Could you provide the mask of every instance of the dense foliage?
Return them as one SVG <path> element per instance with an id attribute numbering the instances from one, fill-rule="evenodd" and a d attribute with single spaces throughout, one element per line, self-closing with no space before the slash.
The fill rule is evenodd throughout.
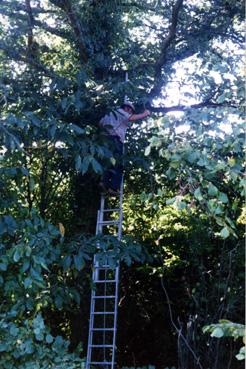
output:
<path id="1" fill-rule="evenodd" d="M 0 12 L 0 103 L 1 109 L 0 140 L 0 283 L 1 287 L 0 328 L 0 368 L 39 369 L 74 369 L 83 367 L 86 353 L 89 311 L 91 262 L 96 252 L 108 254 L 113 265 L 117 257 L 122 260 L 119 312 L 117 359 L 119 367 L 176 367 L 180 369 L 208 369 L 241 368 L 243 355 L 241 343 L 226 337 L 231 335 L 236 338 L 242 335 L 234 330 L 241 326 L 243 314 L 243 203 L 245 183 L 243 176 L 243 100 L 242 55 L 244 3 L 240 0 L 149 0 L 138 2 L 130 0 L 2 0 Z M 123 101 L 125 94 L 135 103 L 138 112 L 146 107 L 153 112 L 147 122 L 133 124 L 125 144 L 124 237 L 121 243 L 111 234 L 96 238 L 94 234 L 100 195 L 98 183 L 103 170 L 115 162 L 110 143 L 97 124 L 101 116 Z M 124 79 L 126 70 L 130 81 Z"/>

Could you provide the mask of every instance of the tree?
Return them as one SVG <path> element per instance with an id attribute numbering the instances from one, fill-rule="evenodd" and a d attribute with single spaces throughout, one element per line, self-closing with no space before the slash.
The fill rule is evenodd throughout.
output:
<path id="1" fill-rule="evenodd" d="M 240 320 L 241 305 L 236 296 L 241 296 L 242 290 L 232 280 L 233 274 L 240 285 L 242 222 L 241 200 L 243 195 L 242 156 L 243 137 L 241 123 L 243 111 L 242 45 L 243 3 L 226 0 L 206 1 L 147 1 L 141 4 L 130 0 L 89 1 L 59 0 L 2 0 L 0 9 L 2 39 L 0 43 L 1 95 L 1 206 L 0 230 L 2 246 L 0 267 L 5 288 L 2 293 L 4 325 L 1 332 L 4 343 L 22 332 L 25 324 L 29 324 L 30 332 L 27 338 L 34 346 L 41 341 L 45 356 L 50 358 L 54 336 L 62 333 L 66 339 L 70 338 L 74 348 L 81 339 L 85 346 L 87 317 L 81 327 L 82 333 L 77 333 L 72 323 L 87 307 L 89 299 L 89 265 L 95 249 L 95 241 L 91 240 L 94 229 L 99 198 L 98 179 L 104 168 L 114 161 L 110 144 L 97 126 L 99 118 L 127 96 L 136 103 L 137 109 L 147 106 L 153 113 L 152 123 L 137 125 L 128 136 L 126 161 L 126 212 L 125 230 L 144 245 L 153 258 L 150 268 L 142 268 L 140 279 L 145 287 L 146 279 L 157 269 L 151 287 L 153 294 L 152 313 L 161 299 L 160 275 L 165 274 L 169 292 L 183 275 L 179 290 L 170 294 L 175 302 L 179 293 L 182 297 L 182 320 L 187 323 L 188 316 L 200 315 L 192 327 L 200 340 L 199 326 L 204 323 L 216 323 L 212 317 Z M 219 361 L 218 347 L 211 345 L 212 355 L 217 355 L 217 359 L 211 364 L 198 340 L 188 341 L 188 331 L 186 339 L 206 365 L 218 369 L 224 363 Z M 130 263 L 149 259 L 141 247 L 135 254 L 135 241 L 125 243 L 123 257 Z M 181 339 L 178 353 L 181 366 L 197 367 L 198 361 L 187 354 L 187 347 Z M 8 365 L 26 368 L 32 349 L 11 355 Z M 147 295 L 131 286 L 132 295 L 139 301 L 144 301 Z M 204 307 L 202 297 L 210 302 L 216 299 L 215 309 Z M 201 242 L 198 250 L 190 246 L 190 239 Z M 1 348 L 3 355 L 13 350 L 4 344 Z M 215 272 L 209 282 L 205 277 L 210 269 Z M 42 337 L 36 332 L 36 321 L 40 322 Z M 139 365 L 148 363 L 141 355 L 137 358 Z M 132 365 L 128 355 L 122 351 L 121 362 L 127 355 L 127 364 Z M 186 233 L 175 227 L 177 220 L 183 226 Z M 107 248 L 115 242 L 109 237 L 105 242 Z M 71 367 L 82 365 L 77 357 Z M 220 280 L 227 281 L 221 294 Z M 167 228 L 171 236 L 165 237 L 162 230 Z M 226 294 L 226 303 L 218 300 Z M 127 70 L 130 80 L 124 81 Z M 138 278 L 134 265 L 132 274 Z M 127 281 L 121 287 L 126 291 Z M 60 232 L 55 228 L 60 222 Z M 218 262 L 222 267 L 216 272 Z M 58 340 L 63 348 L 67 345 Z"/>

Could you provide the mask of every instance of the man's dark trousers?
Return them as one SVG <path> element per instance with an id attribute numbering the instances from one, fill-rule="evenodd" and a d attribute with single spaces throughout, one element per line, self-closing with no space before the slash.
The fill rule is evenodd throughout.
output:
<path id="1" fill-rule="evenodd" d="M 116 160 L 116 165 L 111 168 L 107 169 L 103 175 L 103 184 L 107 189 L 109 188 L 113 190 L 113 191 L 117 191 L 120 190 L 121 183 L 123 174 L 123 167 L 122 163 L 123 149 L 123 144 L 117 136 L 110 136 L 113 148 L 112 147 L 113 154 Z"/>

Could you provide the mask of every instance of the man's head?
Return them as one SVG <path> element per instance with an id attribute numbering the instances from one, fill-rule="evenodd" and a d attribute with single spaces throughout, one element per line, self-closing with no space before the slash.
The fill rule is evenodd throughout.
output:
<path id="1" fill-rule="evenodd" d="M 135 113 L 135 109 L 134 105 L 130 102 L 129 101 L 125 101 L 121 108 L 127 112 L 131 114 Z"/>

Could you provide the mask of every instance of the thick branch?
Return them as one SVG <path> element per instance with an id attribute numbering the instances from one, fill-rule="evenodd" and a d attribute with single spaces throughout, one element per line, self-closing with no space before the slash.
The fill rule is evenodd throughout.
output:
<path id="1" fill-rule="evenodd" d="M 44 30 L 45 31 L 60 37 L 63 38 L 69 39 L 70 37 L 69 33 L 64 30 L 60 30 L 56 28 L 52 27 L 47 24 L 35 19 L 34 24 L 36 26 Z"/>
<path id="2" fill-rule="evenodd" d="M 150 99 L 153 99 L 155 96 L 160 95 L 161 90 L 164 82 L 162 76 L 162 67 L 167 64 L 182 60 L 195 54 L 201 50 L 204 45 L 214 38 L 220 36 L 223 38 L 233 39 L 234 42 L 240 42 L 242 38 L 238 34 L 236 39 L 227 32 L 228 22 L 226 24 L 226 28 L 224 23 L 214 27 L 213 23 L 216 19 L 216 15 L 214 14 L 209 15 L 205 22 L 201 24 L 195 24 L 195 28 L 191 23 L 191 29 L 196 28 L 192 31 L 182 30 L 182 39 L 173 42 L 175 38 L 179 12 L 182 5 L 182 0 L 176 2 L 172 16 L 172 22 L 169 31 L 169 33 L 163 42 L 161 54 L 158 60 L 153 66 L 155 70 L 154 78 L 154 85 L 149 94 Z M 179 45 L 182 41 L 186 43 L 186 45 Z M 174 46 L 170 49 L 171 44 Z"/>
<path id="3" fill-rule="evenodd" d="M 156 107 L 149 105 L 148 104 L 148 109 L 155 113 L 166 113 L 175 111 L 179 111 L 184 112 L 190 109 L 210 108 L 223 108 L 227 107 L 234 108 L 238 108 L 238 106 L 236 105 L 232 105 L 232 104 L 228 102 L 229 103 L 223 102 L 225 103 L 206 102 L 202 102 L 200 103 L 189 105 L 177 105 L 166 107 Z"/>
<path id="4" fill-rule="evenodd" d="M 183 2 L 183 0 L 177 0 L 173 8 L 171 20 L 171 24 L 169 28 L 169 32 L 162 44 L 161 51 L 161 53 L 158 60 L 157 61 L 154 66 L 155 70 L 155 84 L 150 93 L 150 96 L 155 96 L 159 94 L 161 90 L 162 84 L 160 80 L 161 78 L 161 70 L 163 65 L 165 64 L 167 51 L 173 40 L 175 39 L 176 35 L 176 31 L 178 20 L 178 16 L 182 6 Z"/>
<path id="5" fill-rule="evenodd" d="M 71 36 L 69 32 L 53 27 L 50 26 L 46 23 L 37 19 L 33 17 L 32 22 L 33 26 L 38 27 L 44 30 L 45 31 L 60 37 L 68 39 L 72 37 Z M 26 20 L 26 16 L 23 14 L 19 12 L 28 10 L 25 6 L 21 5 L 16 6 L 14 10 L 16 11 L 13 11 L 7 8 L 6 4 L 3 4 L 6 6 L 1 8 L 0 13 L 12 19 L 17 19 L 15 18 Z M 50 14 L 55 13 L 55 11 L 43 11 L 42 13 L 42 9 L 36 8 L 31 7 L 31 11 L 33 15 L 38 15 L 43 13 Z"/>
<path id="6" fill-rule="evenodd" d="M 155 62 L 156 75 L 159 75 L 162 67 L 165 62 L 166 58 L 166 53 L 168 48 L 173 40 L 175 39 L 176 35 L 176 31 L 178 19 L 178 15 L 182 5 L 183 1 L 184 0 L 177 0 L 177 1 L 173 9 L 172 16 L 171 24 L 169 30 L 169 32 L 162 45 L 161 52 L 160 56 L 156 63 Z"/>
<path id="7" fill-rule="evenodd" d="M 77 15 L 74 10 L 73 8 L 70 0 L 64 0 L 60 1 L 54 0 L 50 0 L 51 3 L 57 6 L 63 10 L 67 16 L 69 21 L 70 25 L 72 28 L 76 37 L 78 47 L 81 61 L 84 63 L 88 63 L 88 56 L 86 48 L 84 43 L 84 39 L 82 29 L 82 27 Z"/>
<path id="8" fill-rule="evenodd" d="M 156 10 L 158 10 L 160 5 L 161 4 L 157 4 L 157 6 L 153 7 L 148 6 L 144 3 L 145 4 L 141 4 L 137 2 L 133 2 L 133 1 L 130 3 L 122 3 L 121 6 L 126 7 L 128 9 L 130 7 L 134 7 L 140 10 L 145 12 L 147 11 L 151 11 L 156 13 Z"/>
<path id="9" fill-rule="evenodd" d="M 32 12 L 31 6 L 30 4 L 30 0 L 25 0 L 26 10 L 26 11 L 28 15 L 28 37 L 27 50 L 27 54 L 32 57 L 36 56 L 34 54 L 36 50 L 35 51 L 34 42 L 33 32 L 34 24 L 34 18 Z"/>
<path id="10" fill-rule="evenodd" d="M 38 7 L 32 6 L 32 13 L 35 14 L 56 14 L 56 11 L 51 9 L 44 9 L 39 6 Z M 17 11 L 26 11 L 26 6 L 16 1 L 14 2 L 11 1 L 11 5 L 12 5 L 14 10 Z M 0 13 L 2 13 L 3 9 L 5 12 L 4 7 L 7 8 L 11 7 L 10 6 L 10 2 L 9 1 L 1 0 L 1 9 Z"/>
<path id="11" fill-rule="evenodd" d="M 8 57 L 13 60 L 31 65 L 38 70 L 42 72 L 47 76 L 52 79 L 53 79 L 66 81 L 70 83 L 72 82 L 68 80 L 63 77 L 61 77 L 54 72 L 53 70 L 49 69 L 39 62 L 31 57 L 27 56 L 25 50 L 23 49 L 19 49 L 19 52 L 12 48 L 11 50 L 7 45 L 6 45 L 2 42 L 0 42 L 0 50 L 3 50 L 7 56 Z"/>

